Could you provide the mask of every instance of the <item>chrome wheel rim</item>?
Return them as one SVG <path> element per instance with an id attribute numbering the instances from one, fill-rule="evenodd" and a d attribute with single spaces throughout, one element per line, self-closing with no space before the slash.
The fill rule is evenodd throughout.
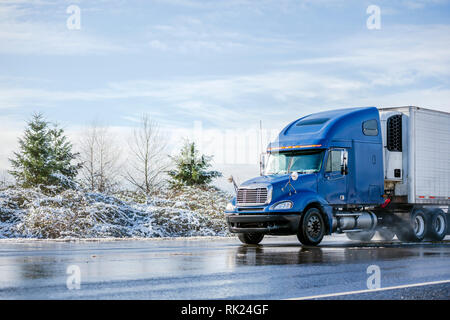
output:
<path id="1" fill-rule="evenodd" d="M 437 234 L 442 234 L 444 232 L 445 226 L 445 222 L 444 218 L 440 215 L 438 215 L 435 220 L 433 225 L 434 229 Z"/>
<path id="2" fill-rule="evenodd" d="M 417 215 L 414 219 L 414 231 L 415 235 L 421 237 L 419 236 L 423 235 L 425 228 L 425 222 L 423 216 L 419 215 Z"/>
<path id="3" fill-rule="evenodd" d="M 321 235 L 322 227 L 319 217 L 316 215 L 311 215 L 308 220 L 307 225 L 307 232 L 310 237 L 314 239 L 318 238 Z"/>

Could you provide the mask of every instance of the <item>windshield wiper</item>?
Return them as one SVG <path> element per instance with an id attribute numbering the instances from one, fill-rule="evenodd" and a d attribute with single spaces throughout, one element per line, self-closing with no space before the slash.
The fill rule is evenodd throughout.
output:
<path id="1" fill-rule="evenodd" d="M 315 173 L 319 171 L 316 169 L 309 169 L 307 170 L 303 170 L 297 171 L 298 173 L 303 174 Z"/>
<path id="2" fill-rule="evenodd" d="M 281 170 L 283 171 L 272 172 L 268 174 L 274 175 L 283 174 L 287 174 L 286 170 Z"/>

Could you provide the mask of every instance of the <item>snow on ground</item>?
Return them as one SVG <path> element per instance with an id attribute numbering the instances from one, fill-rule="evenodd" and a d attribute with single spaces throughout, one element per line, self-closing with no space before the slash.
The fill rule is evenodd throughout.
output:
<path id="1" fill-rule="evenodd" d="M 224 213 L 225 207 L 231 195 L 212 187 L 204 188 L 185 187 L 175 190 L 165 188 L 159 191 L 157 195 L 146 197 L 145 195 L 133 192 L 121 192 L 114 195 L 108 195 L 77 190 L 68 190 L 56 195 L 45 195 L 37 189 L 10 188 L 0 191 L 0 238 L 36 238 L 40 239 L 77 238 L 141 238 L 164 237 L 221 236 L 229 235 L 226 227 Z"/>

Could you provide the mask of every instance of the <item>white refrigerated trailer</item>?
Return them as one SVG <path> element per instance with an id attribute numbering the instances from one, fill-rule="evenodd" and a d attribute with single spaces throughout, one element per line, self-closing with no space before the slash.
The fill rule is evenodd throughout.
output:
<path id="1" fill-rule="evenodd" d="M 418 240 L 416 235 L 422 234 L 421 229 L 426 233 L 428 229 L 440 234 L 435 234 L 431 237 L 437 239 L 442 238 L 442 231 L 449 234 L 450 176 L 450 113 L 411 106 L 406 107 L 379 108 L 381 125 L 383 136 L 385 191 L 390 203 L 385 205 L 395 216 L 404 220 L 410 220 L 413 230 L 396 231 L 397 236 L 406 240 Z"/>
<path id="2" fill-rule="evenodd" d="M 384 152 L 385 190 L 397 197 L 401 197 L 402 201 L 412 204 L 437 205 L 450 205 L 450 113 L 415 107 L 401 107 L 399 108 L 386 108 L 380 109 L 380 114 L 383 136 Z"/>

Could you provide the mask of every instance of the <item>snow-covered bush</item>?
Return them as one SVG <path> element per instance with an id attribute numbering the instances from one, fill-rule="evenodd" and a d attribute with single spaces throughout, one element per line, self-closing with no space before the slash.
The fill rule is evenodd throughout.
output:
<path id="1" fill-rule="evenodd" d="M 8 188 L 0 191 L 0 238 L 20 237 L 35 238 L 62 238 L 73 237 L 77 238 L 130 237 L 159 237 L 228 235 L 223 212 L 230 195 L 212 187 L 204 188 L 184 187 L 177 190 L 167 188 L 160 191 L 157 195 L 148 196 L 134 192 L 122 192 L 113 196 L 70 189 L 54 195 L 43 194 L 39 189 Z"/>

